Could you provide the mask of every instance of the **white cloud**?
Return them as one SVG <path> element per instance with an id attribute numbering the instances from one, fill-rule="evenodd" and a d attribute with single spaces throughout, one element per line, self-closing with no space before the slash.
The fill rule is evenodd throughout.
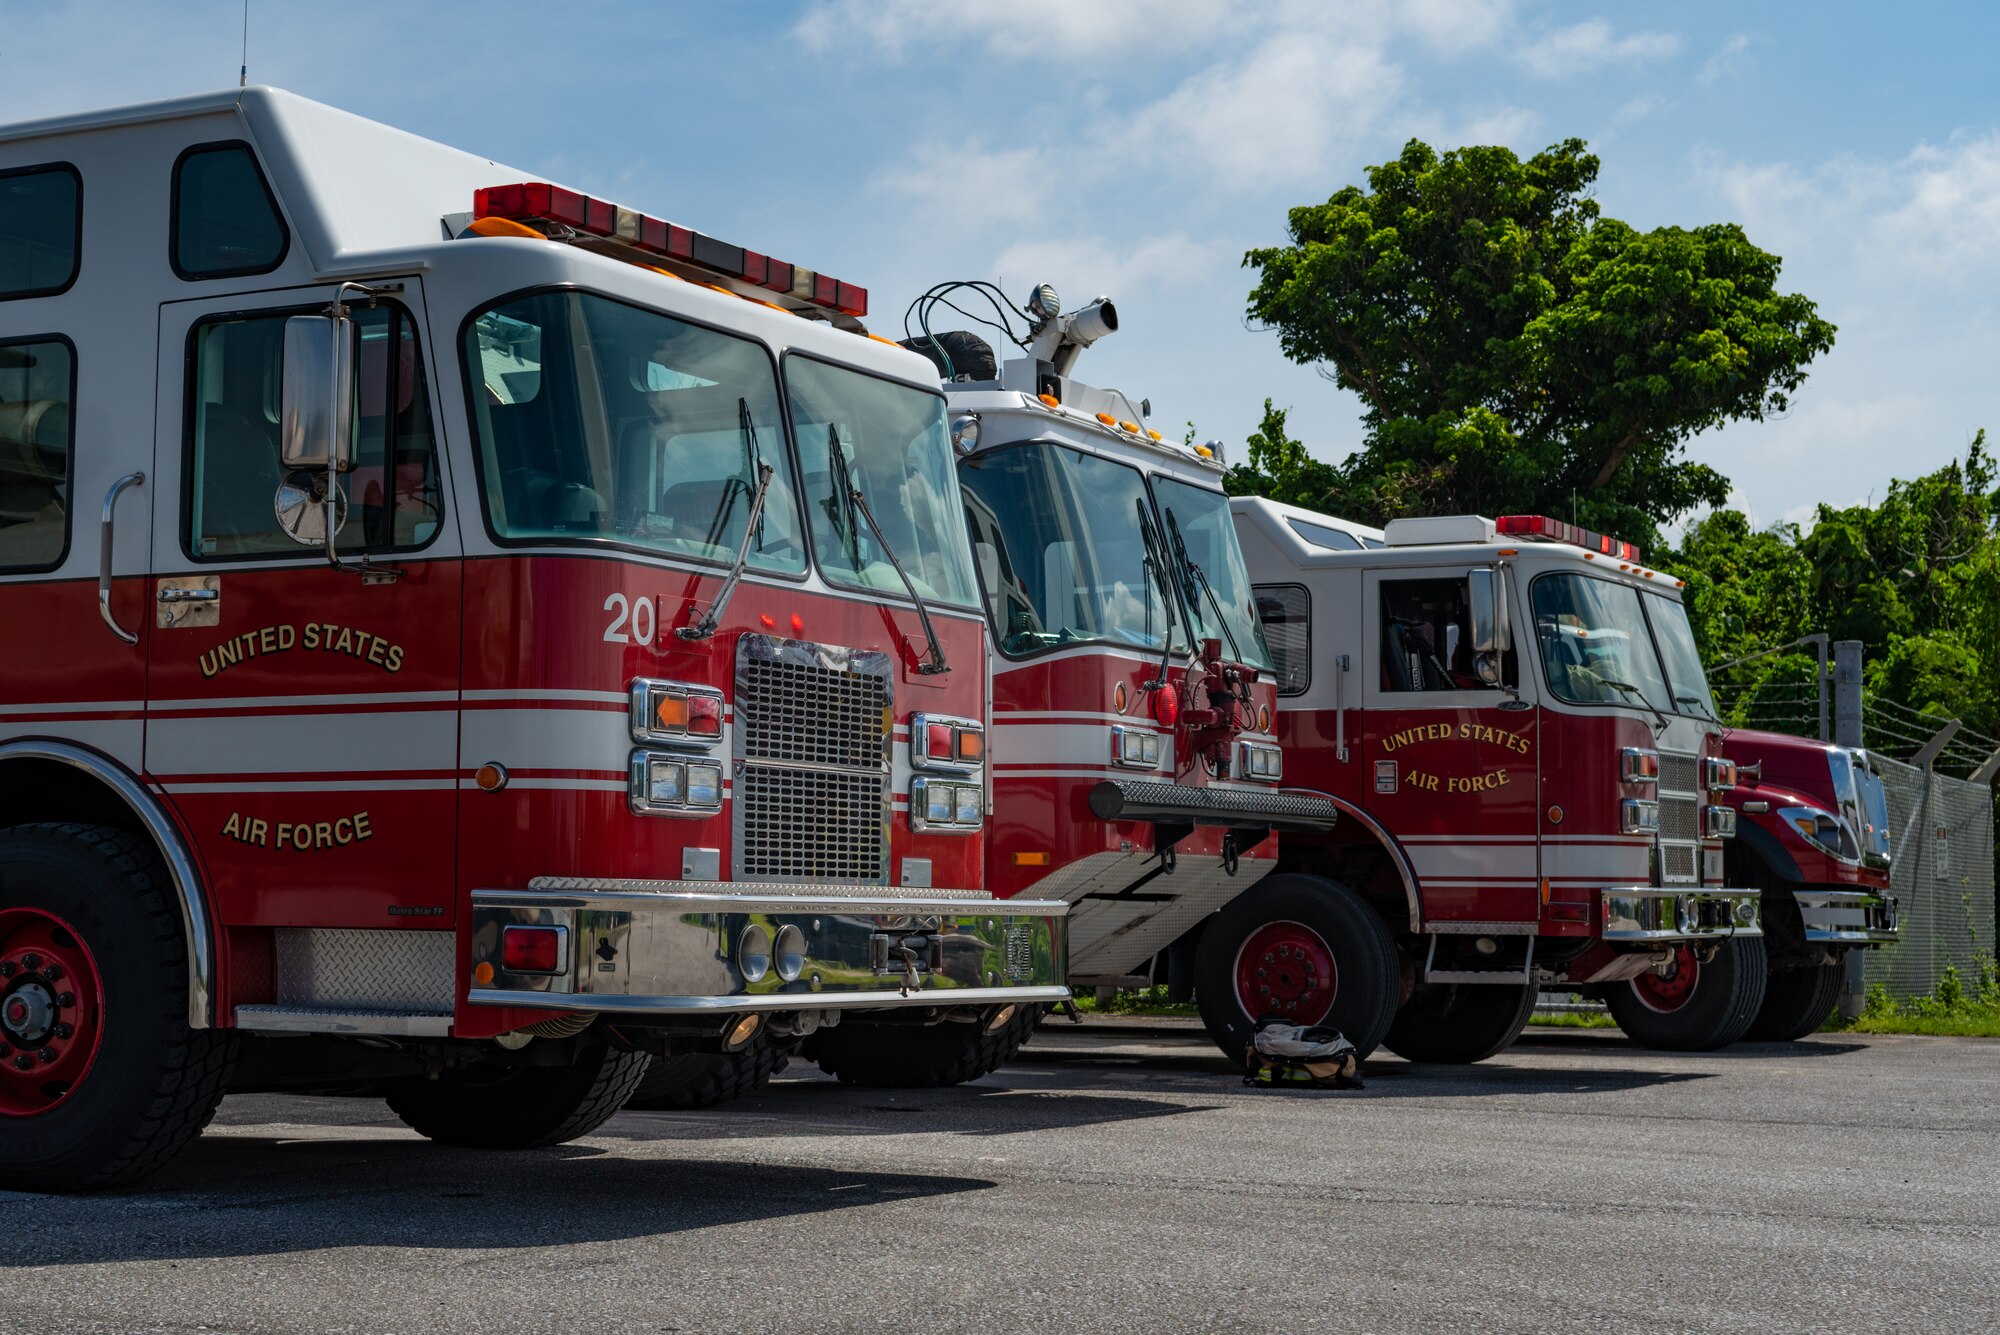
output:
<path id="1" fill-rule="evenodd" d="M 793 36 L 815 50 L 859 44 L 891 59 L 906 59 L 914 48 L 934 44 L 975 43 L 1002 58 L 1050 60 L 1065 63 L 1138 52 L 1194 47 L 1233 22 L 1243 0 L 1012 0 L 1005 5 L 957 4 L 932 0 L 824 0 L 808 9 L 793 28 Z"/>
<path id="2" fill-rule="evenodd" d="M 1671 34 L 1643 31 L 1617 38 L 1609 21 L 1596 17 L 1568 27 L 1530 37 L 1517 51 L 1517 58 L 1532 73 L 1547 78 L 1568 76 L 1615 64 L 1633 64 L 1666 59 L 1677 53 L 1681 39 Z"/>
<path id="3" fill-rule="evenodd" d="M 1699 82 L 1706 86 L 1747 72 L 1751 65 L 1750 50 L 1760 39 L 1739 31 L 1729 36 L 1723 43 L 1705 62 L 1697 77 Z"/>
<path id="4" fill-rule="evenodd" d="M 993 272 L 1012 291 L 1027 292 L 1034 283 L 1048 281 L 1058 289 L 1066 309 L 1075 309 L 1098 295 L 1110 295 L 1126 304 L 1143 292 L 1165 292 L 1185 288 L 1191 283 L 1205 284 L 1233 269 L 1238 257 L 1233 251 L 1195 242 L 1182 233 L 1173 233 L 1130 241 L 1099 237 L 1041 238 L 1009 244 L 993 261 Z"/>

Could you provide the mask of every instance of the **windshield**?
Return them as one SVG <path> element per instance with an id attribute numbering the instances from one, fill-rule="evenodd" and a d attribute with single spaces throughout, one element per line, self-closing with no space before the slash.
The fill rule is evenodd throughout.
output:
<path id="1" fill-rule="evenodd" d="M 1054 444 L 1036 443 L 990 452 L 961 461 L 960 478 L 973 552 L 995 636 L 1004 652 L 1017 656 L 1078 642 L 1106 642 L 1160 652 L 1169 619 L 1160 594 L 1165 572 L 1148 573 L 1141 516 L 1153 514 L 1141 474 L 1130 466 Z M 1175 620 L 1175 648 L 1184 650 L 1186 637 Z"/>
<path id="2" fill-rule="evenodd" d="M 517 298 L 475 317 L 466 330 L 465 345 L 489 521 L 502 540 L 601 541 L 726 564 L 733 563 L 745 537 L 761 461 L 775 470 L 746 564 L 753 569 L 793 574 L 804 572 L 805 554 L 772 360 L 760 344 L 587 293 L 555 292 Z"/>
<path id="3" fill-rule="evenodd" d="M 1271 662 L 1256 614 L 1255 602 L 1224 493 L 1155 475 L 1155 487 L 1167 528 L 1168 561 L 1178 563 L 1182 548 L 1192 568 L 1179 571 L 1195 637 L 1221 639 L 1224 650 L 1245 664 L 1268 670 Z"/>
<path id="4" fill-rule="evenodd" d="M 1531 599 L 1548 685 L 1557 698 L 1577 704 L 1623 704 L 1669 711 L 1671 695 L 1647 630 L 1638 591 L 1630 586 L 1576 574 L 1549 574 L 1535 579 Z"/>
<path id="5" fill-rule="evenodd" d="M 1672 693 L 1672 712 L 1719 721 L 1684 606 L 1679 602 L 1665 596 L 1648 593 L 1644 600 Z"/>
<path id="6" fill-rule="evenodd" d="M 828 581 L 902 595 L 907 592 L 890 558 L 898 559 L 924 599 L 971 607 L 977 603 L 965 530 L 960 522 L 942 396 L 793 354 L 786 362 L 786 378 L 802 467 L 815 554 Z M 890 546 L 887 552 L 848 495 L 850 485 L 861 492 Z"/>

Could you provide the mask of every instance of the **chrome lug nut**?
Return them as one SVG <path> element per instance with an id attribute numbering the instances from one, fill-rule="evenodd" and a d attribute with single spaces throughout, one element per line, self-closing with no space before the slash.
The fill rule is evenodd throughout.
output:
<path id="1" fill-rule="evenodd" d="M 64 970 L 59 964 L 51 963 L 43 971 L 44 978 L 51 982 L 59 981 L 64 975 Z"/>
<path id="2" fill-rule="evenodd" d="M 38 969 L 43 961 L 38 953 L 31 953 L 23 955 L 21 962 L 22 966 L 31 971 Z"/>
<path id="3" fill-rule="evenodd" d="M 74 1035 L 74 1027 L 69 1022 L 60 1022 L 53 1027 L 53 1035 L 59 1039 L 68 1039 Z"/>
<path id="4" fill-rule="evenodd" d="M 0 978 L 10 978 L 17 972 L 17 965 L 12 960 L 0 961 Z"/>
<path id="5" fill-rule="evenodd" d="M 17 1055 L 14 1059 L 14 1064 L 17 1069 L 25 1071 L 32 1068 L 34 1060 L 30 1055 L 24 1052 Z"/>
<path id="6" fill-rule="evenodd" d="M 58 1007 L 66 1008 L 74 1006 L 76 1001 L 74 992 L 64 991 L 56 996 L 55 1000 Z"/>
<path id="7" fill-rule="evenodd" d="M 41 1061 L 45 1064 L 51 1064 L 56 1061 L 58 1055 L 52 1047 L 45 1046 L 39 1050 L 38 1055 Z"/>

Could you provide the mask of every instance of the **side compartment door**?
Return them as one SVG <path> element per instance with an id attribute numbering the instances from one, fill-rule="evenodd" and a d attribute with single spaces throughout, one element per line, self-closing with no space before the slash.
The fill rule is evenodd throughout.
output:
<path id="1" fill-rule="evenodd" d="M 1361 693 L 1365 701 L 1365 801 L 1405 846 L 1421 882 L 1426 916 L 1430 922 L 1535 924 L 1539 918 L 1537 711 L 1502 688 L 1482 681 L 1472 648 L 1471 571 L 1460 567 L 1368 571 L 1362 582 Z M 1503 682 L 1520 690 L 1521 630 L 1516 624 L 1512 648 L 1499 662 Z"/>
<path id="2" fill-rule="evenodd" d="M 455 801 L 460 673 L 461 547 L 442 470 L 435 356 L 423 346 L 424 314 L 419 282 L 409 278 L 371 309 L 356 304 L 358 466 L 340 480 L 347 504 L 337 544 L 348 569 L 334 569 L 320 545 L 301 545 L 280 524 L 274 500 L 287 475 L 279 460 L 279 413 L 286 318 L 324 311 L 334 293 L 330 286 L 169 303 L 160 308 L 157 478 L 154 507 L 146 770 L 183 815 L 212 878 L 220 922 L 234 926 L 443 927 L 454 924 Z"/>

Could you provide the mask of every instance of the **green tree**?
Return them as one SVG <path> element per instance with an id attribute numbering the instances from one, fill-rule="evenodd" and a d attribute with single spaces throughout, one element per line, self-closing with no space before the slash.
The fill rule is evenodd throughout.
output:
<path id="1" fill-rule="evenodd" d="M 1303 443 L 1290 436 L 1287 427 L 1288 409 L 1276 408 L 1270 398 L 1266 398 L 1259 428 L 1248 437 L 1245 462 L 1231 467 L 1224 479 L 1224 489 L 1231 495 L 1255 495 L 1322 511 L 1332 506 L 1340 475 L 1336 468 L 1311 456 Z"/>
<path id="2" fill-rule="evenodd" d="M 1413 139 L 1396 161 L 1368 169 L 1368 190 L 1353 186 L 1289 214 L 1289 244 L 1250 251 L 1244 264 L 1259 271 L 1248 313 L 1276 330 L 1288 358 L 1315 365 L 1364 402 L 1365 446 L 1331 476 L 1327 499 L 1345 517 L 1379 523 L 1403 513 L 1547 511 L 1642 542 L 1653 542 L 1658 525 L 1726 498 L 1726 479 L 1684 456 L 1689 437 L 1722 423 L 1782 411 L 1836 331 L 1805 297 L 1777 291 L 1780 259 L 1754 246 L 1733 223 L 1642 232 L 1601 214 L 1590 194 L 1600 162 L 1573 138 L 1524 161 L 1503 147 L 1474 147 L 1440 153 Z"/>

